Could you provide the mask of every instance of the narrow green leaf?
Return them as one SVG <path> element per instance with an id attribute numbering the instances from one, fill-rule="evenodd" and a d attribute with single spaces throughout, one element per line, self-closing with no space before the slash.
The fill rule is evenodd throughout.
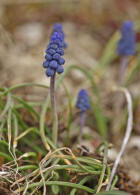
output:
<path id="1" fill-rule="evenodd" d="M 127 88 L 131 82 L 132 82 L 136 75 L 137 74 L 139 74 L 140 64 L 140 57 L 137 61 L 137 63 L 130 74 L 129 74 L 125 84 L 126 86 Z"/>
<path id="2" fill-rule="evenodd" d="M 13 160 L 9 155 L 2 152 L 0 152 L 0 156 L 4 157 L 6 160 L 11 161 Z"/>
<path id="3" fill-rule="evenodd" d="M 101 136 L 105 139 L 106 139 L 107 135 L 107 129 L 106 120 L 103 114 L 101 109 L 98 104 L 95 104 L 92 100 L 91 98 L 91 107 L 94 114 L 95 118 L 97 122 L 97 124 L 98 130 Z"/>
<path id="4" fill-rule="evenodd" d="M 25 108 L 30 112 L 34 114 L 37 118 L 38 120 L 40 118 L 39 114 L 34 110 L 32 106 L 31 106 L 26 102 L 22 99 L 14 95 L 11 96 L 13 97 L 19 102 L 24 105 Z"/>
<path id="5" fill-rule="evenodd" d="M 100 192 L 95 195 L 131 195 L 127 193 L 122 191 L 107 191 L 105 192 Z"/>
<path id="6" fill-rule="evenodd" d="M 46 181 L 45 183 L 47 186 L 56 185 L 69 187 L 74 188 L 80 189 L 86 191 L 90 193 L 94 193 L 96 191 L 88 187 L 78 184 L 68 182 L 58 181 Z M 43 182 L 35 182 L 37 183 L 29 184 L 28 189 L 39 186 L 43 184 Z M 24 187 L 22 187 L 14 192 L 16 192 L 16 193 L 20 192 L 24 190 Z"/>
<path id="7" fill-rule="evenodd" d="M 99 75 L 102 75 L 105 70 L 105 69 L 117 55 L 116 52 L 117 43 L 119 39 L 119 35 L 120 36 L 118 32 L 119 31 L 115 32 L 106 45 L 105 50 L 104 48 L 103 54 L 95 71 L 94 69 L 93 70 L 94 73 L 96 71 L 97 73 L 98 71 Z"/>
<path id="8" fill-rule="evenodd" d="M 18 88 L 29 86 L 41 87 L 46 88 L 50 88 L 48 86 L 40 84 L 32 83 L 23 83 L 15 85 L 8 89 L 5 89 L 5 91 L 4 92 L 0 94 L 0 96 L 3 96 L 9 93 L 9 92 L 14 90 Z M 3 88 L 0 88 L 0 89 L 4 90 Z"/>

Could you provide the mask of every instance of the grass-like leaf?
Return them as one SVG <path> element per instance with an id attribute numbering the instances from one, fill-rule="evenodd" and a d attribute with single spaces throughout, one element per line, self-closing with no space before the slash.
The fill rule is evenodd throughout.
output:
<path id="1" fill-rule="evenodd" d="M 95 195 L 131 195 L 127 193 L 122 191 L 107 191 L 105 192 L 100 192 Z"/>
<path id="2" fill-rule="evenodd" d="M 125 85 L 127 88 L 136 76 L 136 74 L 139 74 L 140 66 L 140 56 L 137 61 L 137 63 L 133 69 L 128 76 L 127 80 L 126 81 Z"/>
<path id="3" fill-rule="evenodd" d="M 114 33 L 106 45 L 105 50 L 104 48 L 103 54 L 99 61 L 98 65 L 95 70 L 95 68 L 93 68 L 93 73 L 95 72 L 101 77 L 107 67 L 117 55 L 116 52 L 117 41 L 118 42 L 120 36 L 118 31 L 115 33 Z"/>

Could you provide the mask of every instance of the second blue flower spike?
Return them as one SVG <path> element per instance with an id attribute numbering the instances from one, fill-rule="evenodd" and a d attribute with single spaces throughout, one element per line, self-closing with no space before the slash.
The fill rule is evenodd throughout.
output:
<path id="1" fill-rule="evenodd" d="M 85 89 L 81 89 L 78 94 L 78 96 L 76 106 L 79 110 L 80 108 L 81 113 L 80 111 L 80 124 L 79 122 L 80 127 L 79 138 L 78 136 L 79 143 L 80 143 L 82 139 L 83 129 L 85 123 L 86 111 L 90 109 L 91 107 L 89 97 L 87 91 Z"/>
<path id="2" fill-rule="evenodd" d="M 91 107 L 89 97 L 87 91 L 84 89 L 82 89 L 81 91 L 80 89 L 77 100 L 76 107 L 82 111 L 80 112 L 84 112 L 90 109 Z"/>
<path id="3" fill-rule="evenodd" d="M 117 50 L 118 54 L 124 56 L 133 55 L 135 54 L 136 46 L 136 37 L 134 29 L 134 25 L 132 21 L 125 21 L 122 26 L 121 29 L 121 38 L 118 43 L 118 46 Z"/>

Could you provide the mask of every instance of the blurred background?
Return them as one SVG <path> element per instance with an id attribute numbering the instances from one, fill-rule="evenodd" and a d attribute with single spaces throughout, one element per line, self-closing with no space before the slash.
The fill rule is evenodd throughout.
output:
<path id="1" fill-rule="evenodd" d="M 135 22 L 138 22 L 140 18 L 140 4 L 139 0 L 99 0 L 32 0 L 0 0 L 0 43 L 0 67 L 3 72 L 1 75 L 1 84 L 7 85 L 16 83 L 26 81 L 39 81 L 46 80 L 41 64 L 44 59 L 44 52 L 49 39 L 53 24 L 57 22 L 61 22 L 63 23 L 69 47 L 65 56 L 66 62 L 65 66 L 73 64 L 88 66 L 96 66 L 108 41 L 116 30 L 118 30 L 124 20 L 131 20 Z M 137 32 L 137 37 L 139 40 L 139 35 Z"/>
<path id="2" fill-rule="evenodd" d="M 54 23 L 59 22 L 63 24 L 66 37 L 66 42 L 69 44 L 64 57 L 66 61 L 65 68 L 69 67 L 71 65 L 75 65 L 86 68 L 88 72 L 91 69 L 97 68 L 101 62 L 102 56 L 110 55 L 112 51 L 110 46 L 108 50 L 106 50 L 110 40 L 114 40 L 116 45 L 119 35 L 118 31 L 122 23 L 126 20 L 133 20 L 135 25 L 137 40 L 137 51 L 136 56 L 131 59 L 128 69 L 128 74 L 132 71 L 135 65 L 139 62 L 140 38 L 140 0 L 54 0 L 0 0 L 0 85 L 8 87 L 23 82 L 34 82 L 49 85 L 49 78 L 46 78 L 42 65 L 44 60 L 45 50 L 48 43 L 52 28 Z M 120 57 L 113 53 L 109 60 L 105 63 L 106 68 L 98 70 L 93 76 L 99 89 L 104 113 L 107 119 L 108 139 L 119 147 L 124 134 L 126 121 L 119 121 L 120 119 L 117 114 L 121 115 L 122 109 L 120 112 L 116 112 L 114 106 L 114 102 L 116 99 L 116 93 L 112 92 L 112 86 L 118 83 L 118 78 Z M 134 128 L 132 137 L 129 145 L 128 150 L 124 156 L 124 161 L 127 167 L 131 169 L 131 173 L 136 179 L 140 179 L 140 157 L 138 154 L 140 150 L 140 84 L 139 69 L 137 69 L 135 77 L 128 87 L 135 101 L 134 118 Z M 82 73 L 74 69 L 65 79 L 65 84 L 71 95 L 75 94 L 76 95 L 80 88 L 84 87 L 90 91 L 91 86 L 86 81 Z M 38 100 L 42 101 L 46 96 L 45 90 L 29 88 L 18 92 L 27 99 L 32 100 Z M 97 127 L 89 121 L 87 121 L 89 127 L 87 131 L 92 132 L 96 141 L 101 140 L 97 133 L 98 132 Z M 67 104 L 67 101 L 64 96 L 64 90 L 60 88 L 57 93 L 59 103 Z M 111 129 L 114 124 L 119 124 L 119 131 L 115 132 Z M 95 120 L 93 115 L 89 113 L 89 118 L 92 122 Z M 115 139 L 112 139 L 112 135 L 115 135 Z M 115 156 L 116 153 L 115 148 L 113 151 Z M 113 46 L 113 51 L 115 51 L 115 46 Z M 124 101 L 124 108 L 126 105 Z M 60 96 L 65 98 L 59 98 Z"/>

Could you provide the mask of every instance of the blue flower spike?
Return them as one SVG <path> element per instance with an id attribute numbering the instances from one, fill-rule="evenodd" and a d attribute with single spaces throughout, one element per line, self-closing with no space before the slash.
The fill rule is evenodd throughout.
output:
<path id="1" fill-rule="evenodd" d="M 132 21 L 125 21 L 122 25 L 121 30 L 120 28 L 121 33 L 121 37 L 119 41 L 118 40 L 117 53 L 121 56 L 122 56 L 121 60 L 121 64 L 119 78 L 119 83 L 122 87 L 124 85 L 124 81 L 125 75 L 129 62 L 129 57 L 135 55 L 136 49 L 136 34 L 134 30 L 134 25 Z"/>
<path id="2" fill-rule="evenodd" d="M 90 109 L 91 107 L 89 97 L 87 91 L 85 89 L 81 89 L 78 94 L 77 102 L 76 104 L 76 108 L 80 109 L 81 113 L 80 114 L 80 121 L 79 125 L 80 127 L 79 132 L 80 130 L 78 138 L 79 144 L 81 141 L 83 133 L 83 129 L 85 122 L 85 118 L 86 114 L 85 116 L 86 111 Z"/>
<path id="3" fill-rule="evenodd" d="M 117 51 L 119 55 L 126 56 L 133 55 L 135 54 L 136 46 L 136 35 L 134 29 L 134 25 L 132 21 L 125 21 L 122 26 L 120 32 L 121 30 L 121 37 L 118 43 Z"/>
<path id="4" fill-rule="evenodd" d="M 87 91 L 85 89 L 81 89 L 79 92 L 77 100 L 76 107 L 82 111 L 80 112 L 84 112 L 90 109 L 91 107 L 89 97 Z"/>
<path id="5" fill-rule="evenodd" d="M 67 45 L 64 40 L 65 36 L 64 32 L 63 31 L 63 26 L 59 23 L 55 23 L 57 24 L 54 24 L 52 33 L 51 35 L 49 44 L 46 50 L 45 61 L 43 62 L 43 66 L 46 70 L 46 76 L 49 77 L 53 77 L 57 71 L 58 75 L 59 74 L 63 73 L 64 69 L 62 66 L 65 62 L 65 61 L 62 56 L 64 55 L 64 47 L 65 49 Z"/>

